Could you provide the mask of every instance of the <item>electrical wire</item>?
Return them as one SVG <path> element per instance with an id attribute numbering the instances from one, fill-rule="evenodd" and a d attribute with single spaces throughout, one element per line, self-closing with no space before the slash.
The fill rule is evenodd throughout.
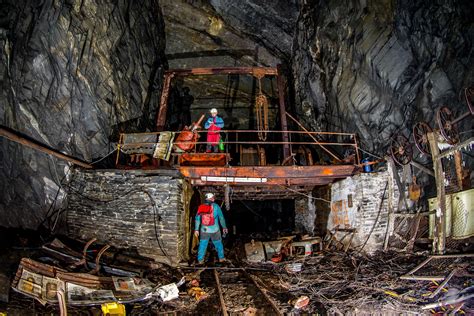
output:
<path id="1" fill-rule="evenodd" d="M 299 194 L 299 195 L 307 197 L 308 199 L 317 200 L 323 201 L 330 204 L 333 203 L 329 200 L 327 200 L 323 198 L 314 197 L 304 193 L 298 191 L 290 188 L 290 187 L 282 185 L 279 185 L 279 186 L 288 190 L 295 193 Z"/>
<path id="2" fill-rule="evenodd" d="M 92 165 L 97 163 L 103 160 L 112 154 L 117 151 L 117 148 L 116 148 L 110 152 L 105 156 L 97 160 L 90 162 L 88 163 Z"/>
<path id="3" fill-rule="evenodd" d="M 73 166 L 69 166 L 69 168 L 59 182 L 58 187 L 58 189 L 52 202 L 46 213 L 45 217 L 42 221 L 38 226 L 38 230 L 47 220 L 48 222 L 48 227 L 49 225 L 49 220 L 60 210 L 53 211 L 50 215 L 50 213 L 57 201 L 60 192 L 63 187 L 63 183 L 62 183 L 66 178 L 71 170 Z M 56 220 L 56 224 L 57 222 L 60 214 L 58 214 L 58 218 Z M 51 232 L 55 231 L 53 230 L 55 229 L 50 229 Z M 66 190 L 65 193 L 67 194 Z"/>
<path id="4" fill-rule="evenodd" d="M 155 236 L 156 239 L 160 249 L 165 256 L 171 261 L 169 256 L 165 250 L 163 244 L 162 246 L 162 241 L 158 232 L 157 223 L 157 209 L 156 204 L 153 198 L 149 192 L 144 190 L 143 191 L 149 198 L 153 208 L 153 220 L 154 224 Z"/>
<path id="5" fill-rule="evenodd" d="M 367 238 L 362 246 L 358 251 L 357 253 L 359 253 L 363 250 L 371 236 L 374 230 L 377 223 L 382 209 L 383 203 L 385 199 L 385 195 L 389 182 L 390 181 L 387 181 L 383 192 L 381 198 L 381 200 L 378 212 L 376 218 L 372 227 L 369 233 Z"/>
<path id="6" fill-rule="evenodd" d="M 378 156 L 367 151 L 362 149 L 363 148 L 358 148 L 359 150 L 365 153 L 378 159 L 383 159 L 382 157 Z"/>

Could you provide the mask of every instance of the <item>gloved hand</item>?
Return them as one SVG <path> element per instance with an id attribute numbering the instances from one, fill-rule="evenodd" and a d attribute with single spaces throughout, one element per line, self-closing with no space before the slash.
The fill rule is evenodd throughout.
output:
<path id="1" fill-rule="evenodd" d="M 200 231 L 196 230 L 195 229 L 194 234 L 198 239 L 199 235 L 199 232 Z"/>
<path id="2" fill-rule="evenodd" d="M 223 237 L 225 237 L 228 233 L 228 229 L 226 228 L 224 228 L 223 231 Z"/>

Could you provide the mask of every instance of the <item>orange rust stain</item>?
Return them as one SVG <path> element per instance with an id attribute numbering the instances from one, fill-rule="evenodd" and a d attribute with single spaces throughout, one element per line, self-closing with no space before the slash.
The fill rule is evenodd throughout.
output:
<path id="1" fill-rule="evenodd" d="M 336 201 L 331 204 L 331 209 L 333 213 L 332 218 L 333 226 L 345 227 L 349 227 L 348 209 L 347 207 L 346 200 L 338 200 L 340 201 Z"/>
<path id="2" fill-rule="evenodd" d="M 325 175 L 333 175 L 333 169 L 329 168 L 325 168 L 322 170 L 322 174 Z"/>

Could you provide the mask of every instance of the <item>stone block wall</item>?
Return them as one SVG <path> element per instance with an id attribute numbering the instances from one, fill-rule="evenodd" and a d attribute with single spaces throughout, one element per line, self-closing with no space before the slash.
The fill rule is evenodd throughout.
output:
<path id="1" fill-rule="evenodd" d="M 316 211 L 316 207 L 313 199 L 312 198 L 312 192 L 310 192 L 306 198 L 306 196 L 302 196 L 295 199 L 295 227 L 296 231 L 300 233 L 313 235 L 315 229 Z"/>
<path id="2" fill-rule="evenodd" d="M 187 257 L 189 234 L 189 223 L 186 196 L 189 188 L 187 183 L 174 171 L 148 171 L 134 170 L 92 171 L 76 170 L 69 187 L 68 206 L 66 216 L 69 236 L 85 240 L 96 238 L 102 243 L 108 243 L 119 248 L 136 248 L 141 255 L 152 257 L 158 261 L 173 265 Z"/>
<path id="3" fill-rule="evenodd" d="M 393 179 L 388 171 L 374 173 L 362 173 L 335 183 L 331 185 L 331 209 L 328 220 L 327 228 L 331 231 L 336 230 L 336 228 L 349 229 L 355 229 L 355 233 L 351 244 L 352 248 L 359 249 L 363 247 L 363 251 L 370 253 L 383 248 L 387 227 L 389 209 L 393 209 L 394 201 L 398 201 L 398 189 Z M 341 238 L 348 234 L 346 230 L 335 233 L 337 238 Z M 382 203 L 382 195 L 385 196 Z M 343 240 L 349 241 L 348 237 Z"/>

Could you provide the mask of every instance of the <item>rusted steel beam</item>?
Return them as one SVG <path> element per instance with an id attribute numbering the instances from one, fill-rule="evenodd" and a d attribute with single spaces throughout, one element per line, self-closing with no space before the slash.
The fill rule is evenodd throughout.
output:
<path id="1" fill-rule="evenodd" d="M 96 257 L 95 262 L 96 265 L 94 269 L 89 272 L 89 273 L 93 274 L 97 274 L 99 271 L 101 266 L 100 265 L 100 259 L 104 252 L 110 248 L 112 246 L 108 245 L 105 245 L 98 253 Z"/>
<path id="2" fill-rule="evenodd" d="M 156 123 L 156 131 L 161 132 L 159 131 L 163 131 L 165 125 L 167 112 L 168 103 L 168 99 L 171 81 L 175 74 L 171 73 L 165 73 L 164 81 L 163 86 L 162 92 L 160 100 L 160 105 Z"/>
<path id="3" fill-rule="evenodd" d="M 285 94 L 286 88 L 283 80 L 283 76 L 281 66 L 280 64 L 277 68 L 278 72 L 277 81 L 277 86 L 279 98 L 279 108 L 280 112 L 281 128 L 283 132 L 282 138 L 285 143 L 289 143 L 288 126 L 286 116 Z M 286 144 L 283 147 L 283 158 L 286 159 L 291 156 L 291 149 L 290 145 Z"/>
<path id="4" fill-rule="evenodd" d="M 287 130 L 286 132 L 290 134 L 301 134 L 324 135 L 335 135 L 353 137 L 356 135 L 352 133 L 331 132 L 313 131 L 299 131 Z M 220 130 L 221 133 L 257 133 L 260 131 L 256 130 L 246 130 L 242 129 L 242 130 L 238 129 L 240 130 Z M 152 135 L 154 134 L 158 136 L 159 132 L 142 132 L 140 133 L 124 133 L 122 134 L 126 136 L 131 135 Z M 264 132 L 271 133 L 281 133 L 284 131 L 280 130 L 268 130 Z M 355 144 L 355 140 L 353 144 L 353 142 L 349 143 L 345 143 L 343 144 L 353 145 Z M 201 131 L 201 133 L 207 133 L 207 131 Z M 181 132 L 175 132 L 178 134 Z"/>
<path id="5" fill-rule="evenodd" d="M 264 184 L 268 186 L 278 186 L 301 185 L 308 186 L 325 185 L 333 182 L 338 177 L 312 178 L 290 178 L 286 179 L 282 178 L 269 178 L 263 183 L 257 180 L 253 181 L 249 178 L 248 182 L 243 182 L 237 177 L 223 177 L 216 180 L 218 181 L 213 181 L 214 178 L 210 177 L 203 176 L 203 178 L 197 179 L 191 179 L 192 185 L 200 186 L 209 185 L 219 185 L 228 184 L 236 186 L 247 186 L 250 184 Z"/>
<path id="6" fill-rule="evenodd" d="M 78 159 L 62 153 L 54 149 L 48 147 L 35 140 L 26 138 L 26 137 L 19 135 L 16 131 L 10 130 L 0 125 L 0 135 L 10 140 L 45 153 L 51 155 L 55 157 L 72 163 L 87 169 L 92 169 L 93 167 L 92 165 L 79 160 Z"/>
<path id="7" fill-rule="evenodd" d="M 242 74 L 255 75 L 259 74 L 268 75 L 277 75 L 278 73 L 276 68 L 264 67 L 218 67 L 214 68 L 202 68 L 180 69 L 171 69 L 166 71 L 165 74 L 170 74 L 178 76 L 204 75 L 235 74 Z"/>
<path id="8" fill-rule="evenodd" d="M 235 177 L 270 178 L 305 178 L 322 177 L 337 178 L 351 176 L 356 168 L 352 165 L 314 165 L 312 166 L 275 166 L 223 167 L 180 167 L 179 170 L 184 177 L 191 178 L 201 178 L 201 176 L 230 177 Z"/>

